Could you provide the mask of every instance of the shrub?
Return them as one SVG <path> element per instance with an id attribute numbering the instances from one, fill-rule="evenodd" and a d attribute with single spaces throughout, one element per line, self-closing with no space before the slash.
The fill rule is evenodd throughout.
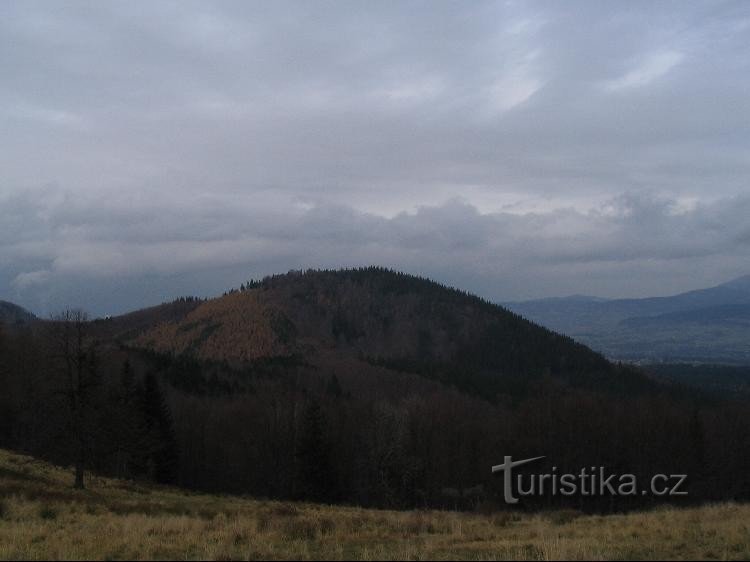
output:
<path id="1" fill-rule="evenodd" d="M 264 533 L 268 532 L 271 527 L 271 518 L 266 515 L 260 515 L 256 521 L 256 531 L 259 533 Z"/>
<path id="2" fill-rule="evenodd" d="M 295 519 L 287 521 L 284 525 L 283 530 L 285 538 L 293 540 L 315 540 L 318 536 L 318 528 L 315 523 L 305 519 Z"/>
<path id="3" fill-rule="evenodd" d="M 333 533 L 336 528 L 336 524 L 334 520 L 330 518 L 326 517 L 320 520 L 320 531 L 322 535 L 329 535 Z"/>
<path id="4" fill-rule="evenodd" d="M 9 515 L 9 508 L 7 504 L 7 503 L 2 500 L 0 500 L 0 520 L 6 519 Z"/>
<path id="5" fill-rule="evenodd" d="M 492 500 L 483 500 L 478 503 L 475 508 L 476 512 L 482 515 L 492 515 L 502 510 L 502 507 L 496 502 Z"/>
<path id="6" fill-rule="evenodd" d="M 300 512 L 298 508 L 291 504 L 281 504 L 276 507 L 273 511 L 274 515 L 281 517 L 294 517 L 299 516 Z"/>
<path id="7" fill-rule="evenodd" d="M 217 516 L 217 512 L 207 509 L 201 509 L 197 511 L 197 516 L 201 519 L 205 521 L 211 521 Z"/>
<path id="8" fill-rule="evenodd" d="M 359 514 L 352 517 L 346 521 L 346 525 L 347 531 L 355 533 L 358 532 L 367 526 L 370 520 L 365 516 Z"/>
<path id="9" fill-rule="evenodd" d="M 510 512 L 506 511 L 502 511 L 495 514 L 491 517 L 491 521 L 494 526 L 500 528 L 505 528 L 518 518 L 516 515 Z"/>
<path id="10" fill-rule="evenodd" d="M 58 514 L 55 509 L 48 506 L 43 506 L 39 512 L 39 516 L 44 520 L 53 520 L 57 519 Z"/>
<path id="11" fill-rule="evenodd" d="M 438 532 L 433 520 L 428 516 L 421 513 L 413 513 L 407 517 L 403 524 L 404 531 L 409 535 L 430 534 L 434 534 Z"/>
<path id="12" fill-rule="evenodd" d="M 98 515 L 102 512 L 102 508 L 95 504 L 87 504 L 85 508 L 85 510 L 86 514 L 91 515 Z"/>
<path id="13" fill-rule="evenodd" d="M 577 510 L 567 509 L 551 512 L 546 514 L 545 517 L 547 519 L 552 523 L 556 525 L 564 525 L 570 523 L 584 515 Z"/>

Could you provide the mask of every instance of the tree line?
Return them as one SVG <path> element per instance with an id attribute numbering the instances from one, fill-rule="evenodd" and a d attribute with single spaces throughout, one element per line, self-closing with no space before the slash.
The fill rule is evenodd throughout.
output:
<path id="1" fill-rule="evenodd" d="M 25 451 L 44 458 L 74 466 L 74 487 L 85 488 L 85 472 L 95 470 L 123 478 L 146 479 L 162 483 L 174 482 L 178 468 L 177 442 L 170 409 L 155 372 L 150 371 L 138 378 L 126 358 L 117 370 L 112 369 L 111 359 L 103 357 L 101 347 L 92 336 L 87 316 L 82 311 L 67 311 L 41 327 L 16 329 L 9 333 L 0 327 L 0 385 L 4 390 L 0 400 L 0 447 Z"/>
<path id="2" fill-rule="evenodd" d="M 84 314 L 71 311 L 40 327 L 1 331 L 0 339 L 0 447 L 22 451 L 75 468 L 74 485 L 84 487 L 86 470 L 131 479 L 166 483 L 204 491 L 394 508 L 502 508 L 502 483 L 489 469 L 508 455 L 518 458 L 544 456 L 561 471 L 575 472 L 586 466 L 605 466 L 620 473 L 632 473 L 645 481 L 654 474 L 688 474 L 689 497 L 680 502 L 750 499 L 750 419 L 747 401 L 711 398 L 662 386 L 611 391 L 570 384 L 545 373 L 517 390 L 492 387 L 492 395 L 451 384 L 447 372 L 431 379 L 404 364 L 403 380 L 383 381 L 374 392 L 352 378 L 285 357 L 236 366 L 138 351 L 96 339 Z M 593 510 L 618 510 L 647 506 L 656 498 L 543 498 L 526 499 L 525 508 L 565 506 Z"/>

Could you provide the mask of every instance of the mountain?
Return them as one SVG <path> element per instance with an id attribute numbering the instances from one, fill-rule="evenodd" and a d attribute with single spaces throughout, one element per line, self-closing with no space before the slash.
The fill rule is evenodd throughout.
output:
<path id="1" fill-rule="evenodd" d="M 13 325 L 24 325 L 33 322 L 36 318 L 33 314 L 19 306 L 9 302 L 4 301 L 0 301 L 0 324 Z"/>
<path id="2" fill-rule="evenodd" d="M 641 329 L 660 326 L 665 327 L 681 324 L 695 324 L 710 325 L 721 322 L 725 323 L 734 322 L 746 328 L 750 328 L 750 305 L 742 304 L 730 304 L 668 313 L 655 316 L 635 317 L 624 320 L 619 325 L 634 328 Z"/>
<path id="3" fill-rule="evenodd" d="M 486 396 L 525 392 L 532 383 L 547 375 L 571 385 L 615 389 L 647 383 L 636 372 L 627 376 L 600 355 L 571 340 L 536 325 L 499 306 L 463 292 L 424 279 L 378 268 L 355 270 L 297 272 L 271 277 L 216 299 L 187 303 L 99 322 L 99 329 L 132 347 L 173 356 L 189 356 L 202 361 L 226 362 L 238 366 L 265 360 L 281 360 L 330 372 L 345 378 L 374 371 L 411 374 L 452 385 Z"/>
<path id="4" fill-rule="evenodd" d="M 693 291 L 669 297 L 596 301 L 592 299 L 549 299 L 505 304 L 509 309 L 531 320 L 572 337 L 613 358 L 642 361 L 705 361 L 750 363 L 750 339 L 747 334 L 750 326 L 750 276 L 746 276 L 715 287 Z"/>

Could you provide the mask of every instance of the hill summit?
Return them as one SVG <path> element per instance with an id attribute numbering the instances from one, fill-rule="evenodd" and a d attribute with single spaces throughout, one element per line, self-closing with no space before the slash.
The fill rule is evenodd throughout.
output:
<path id="1" fill-rule="evenodd" d="M 173 355 L 187 354 L 198 359 L 239 363 L 271 358 L 299 358 L 308 364 L 331 367 L 344 361 L 417 374 L 490 394 L 522 386 L 539 377 L 552 376 L 574 385 L 617 386 L 623 383 L 622 373 L 599 355 L 569 338 L 544 329 L 497 305 L 470 294 L 418 277 L 377 267 L 333 271 L 292 272 L 249 283 L 221 297 L 196 304 L 181 315 L 148 327 L 128 339 L 131 345 Z M 639 378 L 632 372 L 629 382 Z"/>

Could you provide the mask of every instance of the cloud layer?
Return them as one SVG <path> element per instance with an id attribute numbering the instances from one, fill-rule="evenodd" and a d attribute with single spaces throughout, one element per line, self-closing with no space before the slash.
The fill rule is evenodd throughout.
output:
<path id="1" fill-rule="evenodd" d="M 607 295 L 668 294 L 675 286 L 663 283 L 666 278 L 685 287 L 706 285 L 737 275 L 750 260 L 750 195 L 688 205 L 654 195 L 624 195 L 584 212 L 571 207 L 542 212 L 483 212 L 467 201 L 457 199 L 386 217 L 335 204 L 308 206 L 256 204 L 254 195 L 208 196 L 197 206 L 192 198 L 183 205 L 168 199 L 134 202 L 125 196 L 104 200 L 48 187 L 45 191 L 26 192 L 1 202 L 4 243 L 0 250 L 0 263 L 15 294 L 35 296 L 42 308 L 77 300 L 101 313 L 117 312 L 182 293 L 214 294 L 251 278 L 291 268 L 352 266 L 378 263 L 433 277 L 499 300 L 580 292 L 605 287 Z M 20 215 L 24 224 L 13 224 Z"/>
<path id="2" fill-rule="evenodd" d="M 611 295 L 663 294 L 723 280 L 748 271 L 750 146 L 750 7 L 747 3 L 523 2 L 457 4 L 429 2 L 324 4 L 231 2 L 58 3 L 8 1 L 0 7 L 0 295 L 44 313 L 69 304 L 85 304 L 96 314 L 118 312 L 182 293 L 213 294 L 253 276 L 299 267 L 343 266 L 375 263 L 433 276 L 500 300 L 577 292 Z"/>

